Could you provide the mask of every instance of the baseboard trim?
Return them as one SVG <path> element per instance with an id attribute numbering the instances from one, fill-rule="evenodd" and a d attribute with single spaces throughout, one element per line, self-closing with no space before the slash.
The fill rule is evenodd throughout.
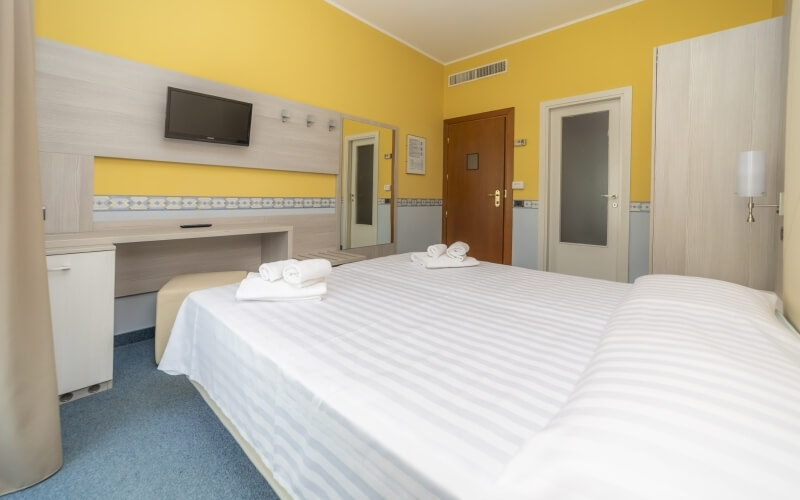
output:
<path id="1" fill-rule="evenodd" d="M 155 334 L 155 326 L 120 334 L 114 336 L 114 348 L 154 338 Z"/>

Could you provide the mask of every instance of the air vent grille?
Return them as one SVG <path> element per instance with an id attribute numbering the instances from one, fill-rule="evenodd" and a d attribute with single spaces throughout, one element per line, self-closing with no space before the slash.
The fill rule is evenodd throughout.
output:
<path id="1" fill-rule="evenodd" d="M 449 75 L 449 86 L 453 86 L 503 73 L 507 72 L 507 60 L 503 60 L 454 74 Z"/>

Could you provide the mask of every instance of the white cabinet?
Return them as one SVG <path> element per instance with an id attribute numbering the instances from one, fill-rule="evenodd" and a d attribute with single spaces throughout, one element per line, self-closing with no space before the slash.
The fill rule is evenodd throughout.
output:
<path id="1" fill-rule="evenodd" d="M 113 373 L 113 322 L 114 300 L 115 252 L 114 245 L 52 250 L 48 251 L 47 262 L 49 288 L 58 388 L 58 393 L 63 394 L 112 380 Z"/>

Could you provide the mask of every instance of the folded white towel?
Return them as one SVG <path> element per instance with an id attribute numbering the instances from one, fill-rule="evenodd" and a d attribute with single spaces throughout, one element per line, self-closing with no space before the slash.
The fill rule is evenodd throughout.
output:
<path id="1" fill-rule="evenodd" d="M 331 263 L 326 259 L 309 259 L 292 264 L 283 269 L 283 280 L 293 285 L 299 287 L 305 287 L 320 279 L 327 277 L 331 272 Z"/>
<path id="2" fill-rule="evenodd" d="M 259 275 L 265 280 L 272 282 L 282 279 L 283 270 L 288 266 L 299 262 L 295 259 L 290 259 L 286 260 L 276 261 L 262 264 L 259 268 Z"/>
<path id="3" fill-rule="evenodd" d="M 436 244 L 430 245 L 427 249 L 427 254 L 431 257 L 438 257 L 444 254 L 447 249 L 447 245 L 443 244 Z"/>
<path id="4" fill-rule="evenodd" d="M 305 287 L 296 287 L 282 280 L 271 282 L 264 280 L 259 273 L 249 273 L 247 277 L 241 282 L 234 297 L 238 300 L 284 301 L 320 300 L 327 292 L 327 286 L 324 279 L 318 280 L 315 283 Z"/>
<path id="5" fill-rule="evenodd" d="M 461 260 L 451 258 L 445 255 L 437 257 L 431 257 L 425 252 L 416 252 L 411 254 L 411 261 L 428 269 L 455 268 L 466 267 L 470 267 L 479 265 L 479 261 L 472 257 L 466 257 Z"/>
<path id="6" fill-rule="evenodd" d="M 468 244 L 460 241 L 457 241 L 449 246 L 446 250 L 446 255 L 451 258 L 461 261 L 466 257 L 466 255 L 470 248 Z"/>

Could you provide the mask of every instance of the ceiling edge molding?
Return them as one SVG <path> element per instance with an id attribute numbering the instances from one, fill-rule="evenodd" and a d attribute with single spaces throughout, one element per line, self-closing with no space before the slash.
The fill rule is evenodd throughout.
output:
<path id="1" fill-rule="evenodd" d="M 323 0 L 328 4 L 364 24 L 368 26 L 417 52 L 426 57 L 444 66 L 446 63 L 393 34 L 388 32 L 338 4 L 338 3 L 332 0 Z"/>
<path id="2" fill-rule="evenodd" d="M 443 63 L 446 66 L 460 62 L 486 53 L 518 43 L 555 31 L 598 17 L 602 16 L 609 13 L 629 7 L 635 4 L 640 3 L 645 0 L 632 0 L 627 2 L 568 22 L 504 43 L 454 60 Z"/>

